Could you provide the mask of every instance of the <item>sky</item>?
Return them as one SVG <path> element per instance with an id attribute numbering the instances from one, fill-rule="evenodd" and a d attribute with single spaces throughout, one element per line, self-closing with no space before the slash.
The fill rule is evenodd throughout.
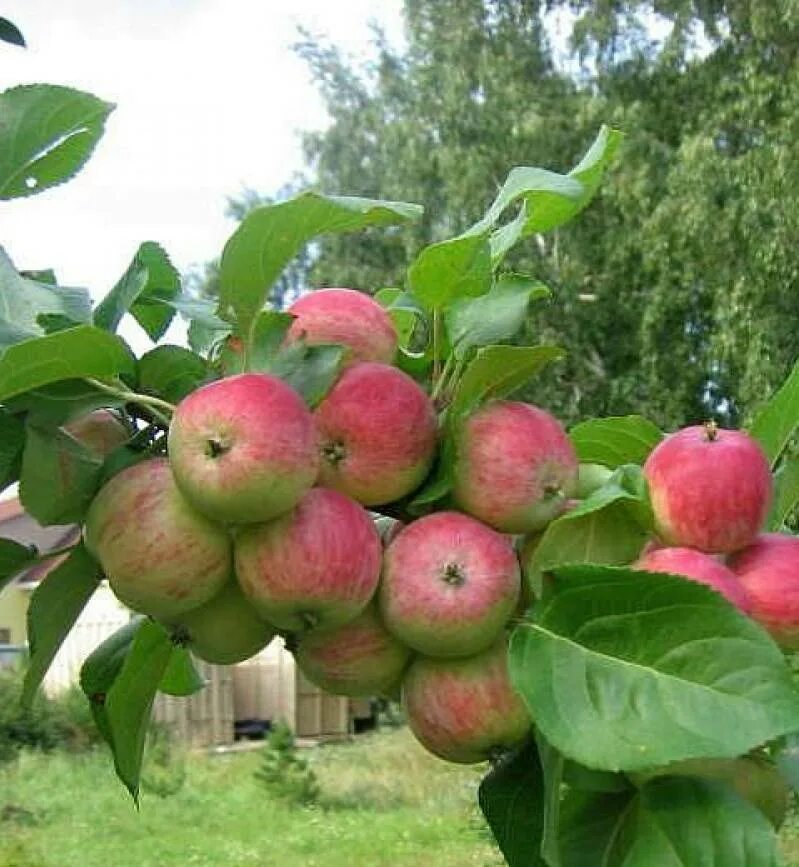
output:
<path id="1" fill-rule="evenodd" d="M 246 186 L 267 194 L 275 191 L 303 166 L 298 130 L 324 128 L 328 119 L 303 62 L 291 50 L 299 25 L 326 36 L 354 57 L 368 57 L 372 19 L 385 27 L 391 39 L 401 39 L 401 0 L 294 0 L 289 4 L 267 0 L 4 0 L 2 14 L 20 27 L 29 45 L 27 51 L 0 43 L 0 89 L 23 83 L 42 82 L 75 86 L 116 104 L 99 145 L 83 171 L 70 182 L 32 197 L 0 203 L 0 240 L 19 269 L 54 268 L 61 284 L 84 286 L 100 299 L 122 274 L 142 240 L 161 242 L 180 271 L 216 257 L 236 224 L 224 216 L 226 200 Z M 147 348 L 147 339 L 133 322 L 122 331 L 139 352 Z"/>

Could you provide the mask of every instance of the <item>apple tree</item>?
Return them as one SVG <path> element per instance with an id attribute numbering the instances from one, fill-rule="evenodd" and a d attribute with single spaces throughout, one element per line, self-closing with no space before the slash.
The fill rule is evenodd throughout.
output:
<path id="1" fill-rule="evenodd" d="M 502 263 L 513 246 L 572 221 L 588 205 L 619 148 L 620 133 L 603 127 L 579 164 L 568 175 L 527 166 L 514 167 L 481 218 L 457 236 L 427 246 L 410 262 L 402 285 L 312 291 L 284 311 L 269 308 L 268 295 L 285 268 L 318 236 L 400 226 L 422 215 L 415 204 L 308 193 L 251 210 L 221 251 L 218 303 L 190 295 L 162 247 L 144 241 L 119 280 L 96 306 L 83 289 L 61 286 L 53 272 L 24 272 L 0 254 L 0 479 L 3 489 L 18 481 L 22 504 L 41 524 L 81 524 L 82 539 L 66 551 L 45 552 L 0 539 L 0 587 L 37 561 L 59 558 L 31 598 L 25 700 L 30 702 L 59 647 L 103 579 L 137 615 L 96 649 L 83 665 L 80 682 L 124 784 L 137 800 L 145 734 L 156 692 L 187 696 L 202 688 L 192 658 L 229 665 L 253 655 L 280 634 L 310 680 L 338 694 L 402 697 L 410 728 L 422 745 L 445 761 L 491 763 L 479 791 L 480 806 L 510 867 L 602 865 L 707 865 L 765 867 L 776 863 L 776 834 L 799 774 L 792 758 L 799 725 L 799 695 L 784 653 L 799 646 L 799 543 L 784 526 L 799 497 L 798 464 L 787 448 L 799 424 L 799 368 L 756 415 L 749 431 L 720 430 L 713 422 L 666 435 L 643 416 L 586 419 L 567 431 L 547 410 L 513 398 L 564 356 L 559 346 L 521 341 L 531 304 L 558 303 L 535 275 L 512 273 Z M 99 139 L 112 105 L 68 88 L 34 85 L 0 93 L 0 195 L 6 199 L 38 193 L 77 172 Z M 137 359 L 116 331 L 124 316 L 132 316 L 157 345 Z M 188 323 L 188 347 L 162 342 L 176 316 Z"/>

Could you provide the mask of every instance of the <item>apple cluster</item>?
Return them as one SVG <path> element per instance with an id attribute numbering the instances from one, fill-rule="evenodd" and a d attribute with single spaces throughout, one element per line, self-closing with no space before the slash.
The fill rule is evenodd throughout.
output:
<path id="1" fill-rule="evenodd" d="M 523 740 L 532 725 L 527 709 L 509 682 L 507 628 L 533 601 L 521 570 L 547 525 L 608 479 L 607 468 L 579 464 L 575 450 L 560 423 L 541 408 L 511 400 L 490 400 L 467 417 L 455 432 L 452 494 L 447 509 L 404 521 L 381 517 L 381 507 L 403 501 L 425 481 L 440 451 L 437 411 L 425 389 L 394 365 L 398 337 L 388 313 L 368 296 L 349 289 L 326 289 L 303 296 L 290 310 L 295 318 L 285 340 L 344 346 L 346 360 L 337 381 L 313 411 L 285 381 L 266 373 L 238 373 L 200 387 L 177 405 L 168 434 L 168 456 L 152 458 L 122 470 L 101 489 L 88 512 L 84 536 L 118 597 L 130 607 L 167 625 L 174 637 L 210 663 L 232 664 L 252 656 L 281 634 L 306 677 L 335 694 L 401 696 L 412 732 L 431 753 L 455 762 L 479 762 Z M 707 427 L 689 427 L 663 440 L 645 464 L 658 536 L 640 555 L 637 568 L 680 574 L 711 586 L 763 624 L 783 645 L 799 645 L 799 599 L 786 601 L 783 589 L 799 564 L 799 540 L 779 535 L 760 535 L 771 497 L 771 470 L 759 446 L 744 433 Z"/>

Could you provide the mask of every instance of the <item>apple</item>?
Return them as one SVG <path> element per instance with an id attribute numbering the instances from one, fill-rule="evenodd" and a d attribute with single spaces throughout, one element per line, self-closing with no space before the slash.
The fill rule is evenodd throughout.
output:
<path id="1" fill-rule="evenodd" d="M 520 568 L 511 540 L 472 518 L 461 513 L 444 511 L 432 514 L 414 521 L 400 531 L 385 550 L 383 574 L 378 594 L 380 610 L 387 628 L 401 641 L 420 653 L 437 657 L 469 656 L 486 649 L 496 640 L 516 608 L 520 592 Z"/>
<path id="2" fill-rule="evenodd" d="M 379 579 L 382 549 L 379 535 L 369 515 L 361 506 L 339 492 L 315 487 L 307 493 L 293 511 L 269 523 L 241 529 L 236 536 L 234 547 L 236 573 L 245 594 L 262 616 L 281 630 L 300 632 L 313 628 L 334 627 L 354 619 L 364 609 L 374 593 Z"/>
<path id="3" fill-rule="evenodd" d="M 466 420 L 457 433 L 453 492 L 457 506 L 498 530 L 510 533 L 527 533 L 541 529 L 562 512 L 565 502 L 576 492 L 578 463 L 575 451 L 560 423 L 548 413 L 532 405 L 510 401 L 494 401 L 479 409 Z"/>
<path id="4" fill-rule="evenodd" d="M 298 394 L 277 377 L 256 373 L 246 373 L 222 379 L 199 388 L 178 404 L 169 429 L 168 448 L 172 469 L 179 488 L 198 510 L 214 520 L 225 523 L 257 523 L 269 520 L 291 510 L 315 481 L 318 471 L 318 442 L 312 415 Z"/>
<path id="5" fill-rule="evenodd" d="M 435 455 L 437 435 L 437 418 L 432 402 L 419 385 L 407 374 L 389 365 L 365 362 L 348 367 L 314 413 L 320 434 L 322 457 L 319 480 L 322 485 L 338 490 L 366 505 L 378 505 L 398 499 L 414 490 L 425 479 Z"/>
<path id="6" fill-rule="evenodd" d="M 77 417 L 63 425 L 63 429 L 80 442 L 97 457 L 105 458 L 115 449 L 125 443 L 131 436 L 131 432 L 115 413 L 107 409 L 99 409 Z"/>
<path id="7" fill-rule="evenodd" d="M 368 295 L 362 292 L 345 288 L 329 288 L 312 291 L 302 296 L 288 308 L 288 312 L 296 317 L 287 334 L 287 341 L 292 342 L 302 338 L 308 345 L 325 344 L 338 344 L 347 347 L 345 362 L 374 361 L 389 364 L 393 362 L 398 347 L 398 336 L 390 315 Z"/>
<path id="8" fill-rule="evenodd" d="M 787 812 L 790 790 L 773 763 L 764 757 L 750 755 L 737 758 L 717 758 L 691 759 L 672 763 L 654 771 L 634 774 L 630 777 L 639 786 L 652 779 L 662 776 L 689 776 L 719 781 L 728 785 L 740 796 L 754 805 L 779 829 L 783 823 Z"/>
<path id="9" fill-rule="evenodd" d="M 461 659 L 435 659 L 418 656 L 410 667 L 403 681 L 402 698 L 407 719 L 412 732 L 425 748 L 440 758 L 456 763 L 477 763 L 495 757 L 497 753 L 514 746 L 526 737 L 533 723 L 523 702 L 512 688 L 508 671 L 507 647 L 503 636 L 490 648 L 475 656 Z"/>
<path id="10" fill-rule="evenodd" d="M 750 604 L 748 595 L 735 575 L 729 568 L 711 555 L 690 548 L 670 547 L 663 547 L 649 550 L 641 556 L 632 568 L 659 573 L 669 573 L 683 576 L 711 587 L 723 595 L 732 604 L 745 613 L 749 612 Z"/>
<path id="11" fill-rule="evenodd" d="M 694 548 L 709 553 L 731 553 L 753 542 L 764 523 L 770 504 L 772 485 L 769 463 L 759 444 L 744 432 L 717 428 L 713 423 L 687 427 L 667 437 L 651 452 L 644 465 L 644 472 L 649 486 L 657 534 L 668 545 Z"/>
<path id="12" fill-rule="evenodd" d="M 758 537 L 753 544 L 730 558 L 729 565 L 747 594 L 750 602 L 750 616 L 768 631 L 781 647 L 791 650 L 799 650 L 799 537 L 775 533 L 767 533 Z"/>
<path id="13" fill-rule="evenodd" d="M 230 580 L 215 596 L 203 605 L 167 622 L 174 635 L 199 658 L 213 664 L 229 665 L 241 662 L 255 655 L 269 644 L 276 634 L 275 628 L 260 618 L 246 598 L 235 580 Z"/>
<path id="14" fill-rule="evenodd" d="M 411 651 L 387 631 L 374 604 L 370 605 L 353 620 L 339 627 L 314 630 L 300 637 L 295 653 L 297 664 L 308 679 L 323 690 L 334 694 L 354 697 L 384 694 L 395 687 L 411 658 Z"/>
<path id="15" fill-rule="evenodd" d="M 136 611 L 157 618 L 165 618 L 181 614 L 206 603 L 220 591 L 232 574 L 231 542 L 224 528 L 213 523 L 194 509 L 178 490 L 166 459 L 156 458 L 129 466 L 116 475 L 102 487 L 89 508 L 84 529 L 85 542 L 89 551 L 99 561 L 114 592 L 121 601 Z"/>

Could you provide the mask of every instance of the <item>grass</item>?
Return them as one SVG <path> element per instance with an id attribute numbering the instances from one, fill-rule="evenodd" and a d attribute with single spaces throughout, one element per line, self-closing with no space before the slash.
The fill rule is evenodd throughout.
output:
<path id="1" fill-rule="evenodd" d="M 253 777 L 260 758 L 256 752 L 212 757 L 192 756 L 185 766 L 185 780 L 176 793 L 163 798 L 145 789 L 139 814 L 114 777 L 106 752 L 81 755 L 26 753 L 17 764 L 0 767 L 0 867 L 285 867 L 499 867 L 504 863 L 489 838 L 475 801 L 481 769 L 448 765 L 425 754 L 406 731 L 393 731 L 304 752 L 320 780 L 320 806 L 299 809 L 271 799 Z M 799 867 L 799 813 L 794 812 L 780 835 L 784 867 Z M 173 791 L 167 784 L 159 791 Z"/>
<path id="2" fill-rule="evenodd" d="M 270 799 L 252 776 L 259 759 L 255 753 L 193 758 L 187 763 L 185 783 L 177 793 L 163 799 L 144 790 L 139 814 L 114 778 L 107 753 L 80 756 L 24 754 L 18 764 L 0 769 L 0 867 L 196 867 L 386 867 L 497 867 L 503 863 L 489 839 L 476 807 L 477 770 L 447 765 L 425 754 L 404 730 L 371 736 L 362 736 L 354 743 L 319 748 L 307 754 L 321 783 L 321 805 L 313 808 L 290 807 Z"/>

